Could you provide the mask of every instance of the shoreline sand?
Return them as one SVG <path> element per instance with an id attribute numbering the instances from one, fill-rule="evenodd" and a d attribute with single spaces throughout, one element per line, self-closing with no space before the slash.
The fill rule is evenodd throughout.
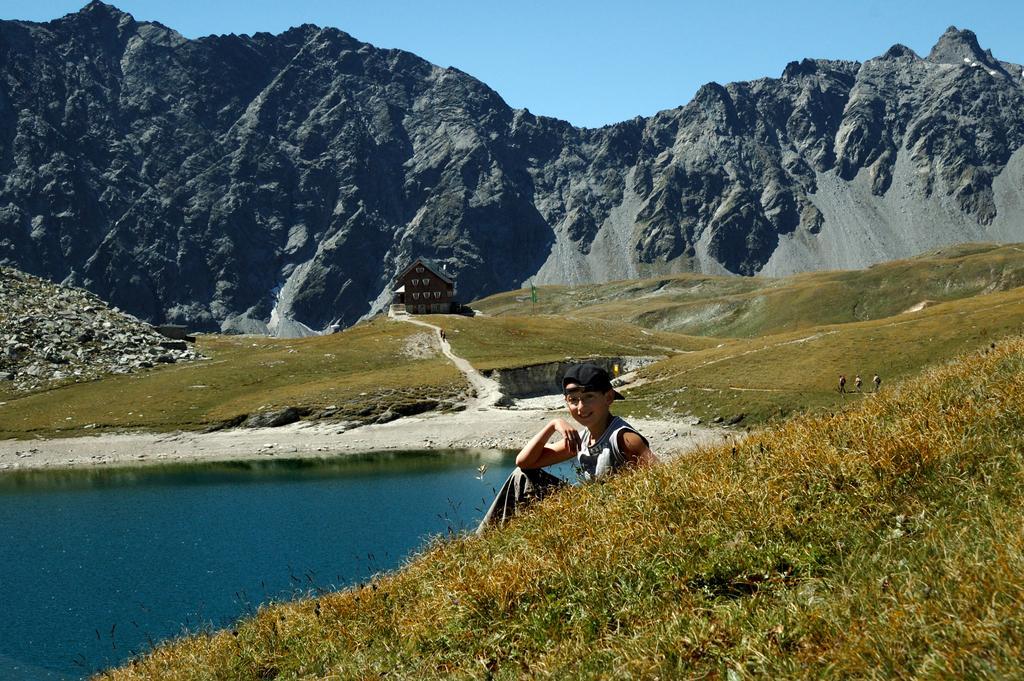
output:
<path id="1" fill-rule="evenodd" d="M 304 458 L 326 458 L 340 455 L 381 451 L 452 449 L 519 449 L 545 422 L 558 415 L 566 416 L 564 408 L 559 409 L 559 396 L 533 399 L 534 407 L 508 409 L 485 407 L 453 413 L 433 413 L 401 418 L 391 422 L 345 429 L 342 423 L 302 422 L 276 428 L 234 429 L 209 433 L 187 432 L 160 433 L 132 432 L 70 438 L 0 441 L 0 474 L 22 470 L 30 470 L 175 463 Z M 691 425 L 681 421 L 631 418 L 630 422 L 651 441 L 653 450 L 661 458 L 667 458 L 700 444 L 731 436 L 731 431 Z"/>

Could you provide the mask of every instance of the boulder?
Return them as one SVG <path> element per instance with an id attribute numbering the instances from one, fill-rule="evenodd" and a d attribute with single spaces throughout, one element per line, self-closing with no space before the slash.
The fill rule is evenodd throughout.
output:
<path id="1" fill-rule="evenodd" d="M 272 410 L 250 415 L 243 423 L 243 427 L 250 428 L 278 427 L 299 421 L 306 411 L 295 407 L 286 407 L 282 409 Z"/>

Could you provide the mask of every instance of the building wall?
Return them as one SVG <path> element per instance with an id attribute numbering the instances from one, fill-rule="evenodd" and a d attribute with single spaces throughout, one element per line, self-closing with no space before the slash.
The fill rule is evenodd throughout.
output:
<path id="1" fill-rule="evenodd" d="M 439 277 L 428 268 L 421 265 L 416 265 L 399 281 L 399 285 L 405 288 L 403 299 L 407 312 L 414 314 L 447 313 L 452 311 L 454 295 L 454 286 Z"/>

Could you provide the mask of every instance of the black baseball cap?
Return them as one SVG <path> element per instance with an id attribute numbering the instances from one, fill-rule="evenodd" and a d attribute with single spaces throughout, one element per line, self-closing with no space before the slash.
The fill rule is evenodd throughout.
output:
<path id="1" fill-rule="evenodd" d="M 614 399 L 619 400 L 625 399 L 622 395 L 613 389 L 608 371 L 593 363 L 582 363 L 570 367 L 563 376 L 562 382 L 563 394 L 567 393 L 566 386 L 570 384 L 576 384 L 574 390 L 591 391 L 604 393 L 610 390 L 614 393 Z"/>

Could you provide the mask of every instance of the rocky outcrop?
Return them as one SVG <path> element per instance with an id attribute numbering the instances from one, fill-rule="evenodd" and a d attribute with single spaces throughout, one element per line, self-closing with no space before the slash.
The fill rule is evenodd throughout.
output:
<path id="1" fill-rule="evenodd" d="M 63 384 L 96 379 L 105 375 L 130 373 L 160 365 L 200 359 L 201 355 L 184 341 L 170 340 L 154 331 L 148 324 L 107 305 L 95 295 L 84 290 L 52 284 L 10 268 L 0 266 L 0 381 L 18 392 L 32 391 Z"/>
<path id="2" fill-rule="evenodd" d="M 973 32 L 949 28 L 926 59 L 900 44 L 866 63 L 807 59 L 789 64 L 779 78 L 704 86 L 686 106 L 599 129 L 584 129 L 508 107 L 492 89 L 454 68 L 439 68 L 407 52 L 374 48 L 337 29 L 303 25 L 279 35 L 213 36 L 190 41 L 160 24 L 143 22 L 100 2 L 48 24 L 0 21 L 0 261 L 53 280 L 82 285 L 145 320 L 213 330 L 303 334 L 353 322 L 388 305 L 394 275 L 419 255 L 440 262 L 456 279 L 461 300 L 535 283 L 578 283 L 683 271 L 781 274 L 824 267 L 856 267 L 964 240 L 1024 240 L 1024 157 L 1024 94 L 1020 66 L 1000 61 L 980 47 Z"/>
<path id="3" fill-rule="evenodd" d="M 564 361 L 545 363 L 520 367 L 495 370 L 488 373 L 488 377 L 496 381 L 500 387 L 501 394 L 513 400 L 517 399 L 558 394 L 561 378 L 569 368 L 582 360 L 576 359 L 568 359 Z M 616 376 L 634 371 L 664 358 L 660 357 L 627 356 L 625 357 L 607 357 L 585 358 L 587 361 L 595 363 L 603 367 L 612 375 Z"/>
<path id="4" fill-rule="evenodd" d="M 288 406 L 282 409 L 275 409 L 256 413 L 247 417 L 241 424 L 243 427 L 252 428 L 265 428 L 278 427 L 294 423 L 310 413 L 310 409 L 293 407 Z"/>

